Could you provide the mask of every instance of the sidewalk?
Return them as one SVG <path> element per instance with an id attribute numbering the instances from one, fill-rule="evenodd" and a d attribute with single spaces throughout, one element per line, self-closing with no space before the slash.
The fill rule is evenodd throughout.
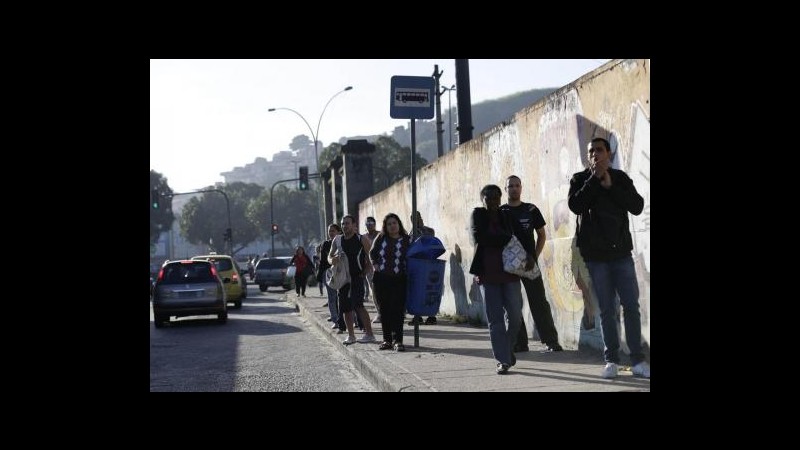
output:
<path id="1" fill-rule="evenodd" d="M 414 348 L 414 326 L 405 325 L 404 332 L 405 353 L 388 350 L 380 351 L 377 346 L 382 339 L 381 324 L 372 324 L 377 342 L 368 344 L 357 343 L 347 346 L 341 344 L 348 334 L 338 334 L 330 327 L 328 307 L 322 307 L 328 297 L 320 297 L 318 287 L 307 287 L 306 297 L 297 298 L 293 291 L 286 292 L 286 301 L 295 304 L 298 312 L 324 335 L 338 351 L 350 359 L 363 376 L 382 391 L 429 392 L 446 391 L 479 392 L 506 391 L 559 391 L 581 392 L 650 391 L 650 379 L 634 378 L 628 367 L 622 366 L 617 379 L 607 380 L 600 377 L 603 364 L 602 351 L 596 349 L 543 353 L 544 348 L 538 341 L 530 340 L 530 352 L 516 353 L 517 363 L 506 375 L 496 375 L 490 344 L 488 326 L 477 327 L 466 323 L 458 324 L 438 316 L 437 325 L 419 325 L 419 347 Z M 370 302 L 365 304 L 372 320 L 377 316 L 374 303 Z M 360 337 L 363 333 L 356 329 L 356 336 Z"/>

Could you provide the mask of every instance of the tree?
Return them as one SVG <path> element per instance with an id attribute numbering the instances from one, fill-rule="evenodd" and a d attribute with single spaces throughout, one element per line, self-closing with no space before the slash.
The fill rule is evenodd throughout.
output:
<path id="1" fill-rule="evenodd" d="M 157 242 L 161 233 L 170 229 L 175 218 L 171 208 L 171 196 L 173 192 L 169 186 L 166 178 L 164 178 L 162 174 L 150 169 L 150 187 L 148 193 L 148 203 L 150 211 L 150 241 L 152 245 Z M 154 209 L 152 203 L 152 194 L 153 190 L 157 190 L 161 196 L 158 209 Z"/>
<path id="2" fill-rule="evenodd" d="M 224 196 L 217 192 L 207 192 L 198 197 L 192 198 L 183 208 L 180 219 L 181 235 L 188 241 L 197 245 L 206 245 L 212 240 L 211 246 L 219 253 L 227 251 L 224 237 L 225 231 L 228 227 L 228 218 L 227 207 Z M 225 192 L 228 197 L 230 204 L 231 227 L 233 231 L 233 255 L 258 238 L 264 233 L 254 221 L 249 213 L 253 204 L 263 192 L 263 187 L 252 183 L 235 182 L 217 188 Z"/>
<path id="3" fill-rule="evenodd" d="M 271 223 L 278 223 L 279 231 L 274 238 L 276 247 L 291 248 L 296 241 L 306 248 L 310 242 L 320 239 L 317 235 L 319 231 L 319 218 L 317 212 L 317 200 L 315 191 L 299 191 L 290 183 L 276 185 L 274 192 L 274 203 L 272 207 L 274 214 L 274 218 L 270 217 L 270 204 L 269 191 L 265 190 L 254 203 L 249 213 L 255 223 L 257 223 L 262 237 L 266 240 L 271 240 Z"/>
<path id="4" fill-rule="evenodd" d="M 308 148 L 309 146 L 313 146 L 313 143 L 309 137 L 305 135 L 299 135 L 295 136 L 289 146 L 291 150 L 302 150 Z"/>
<path id="5" fill-rule="evenodd" d="M 376 188 L 381 189 L 411 174 L 410 155 L 410 147 L 402 147 L 392 136 L 383 135 L 369 139 L 376 147 L 373 157 L 375 184 Z M 342 145 L 333 142 L 320 153 L 320 164 L 322 168 L 327 167 L 341 152 Z M 416 154 L 415 165 L 417 169 L 429 163 L 418 151 Z"/>

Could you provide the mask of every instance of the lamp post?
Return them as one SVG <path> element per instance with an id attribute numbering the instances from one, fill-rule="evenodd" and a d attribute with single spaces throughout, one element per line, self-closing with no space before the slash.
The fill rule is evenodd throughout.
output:
<path id="1" fill-rule="evenodd" d="M 315 154 L 315 158 L 317 173 L 320 174 L 318 141 L 319 131 L 322 118 L 328 106 L 336 96 L 352 89 L 352 85 L 347 87 L 333 95 L 328 101 L 323 109 L 318 121 L 316 133 L 302 114 L 290 108 L 283 107 L 269 108 L 268 111 L 271 112 L 278 110 L 285 110 L 290 111 L 300 117 L 307 126 L 314 142 Z M 325 224 L 323 223 L 322 202 L 322 183 L 321 178 L 318 184 L 318 191 L 317 195 L 320 230 L 319 238 L 323 240 L 325 233 Z"/>
<path id="2" fill-rule="evenodd" d="M 452 137 L 452 127 L 453 123 L 452 114 L 451 95 L 451 91 L 456 89 L 456 85 L 454 83 L 450 88 L 446 87 L 442 87 L 442 90 L 448 92 L 448 113 L 449 145 L 449 150 L 452 150 L 452 144 L 453 146 Z"/>

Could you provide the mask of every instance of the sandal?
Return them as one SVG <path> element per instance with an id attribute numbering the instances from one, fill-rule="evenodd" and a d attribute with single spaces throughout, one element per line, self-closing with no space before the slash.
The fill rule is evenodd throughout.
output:
<path id="1" fill-rule="evenodd" d="M 394 345 L 394 350 L 398 352 L 404 352 L 405 350 L 403 343 L 397 342 Z"/>
<path id="2" fill-rule="evenodd" d="M 378 349 L 381 350 L 385 350 L 390 349 L 393 347 L 391 343 L 388 341 L 384 341 L 379 345 Z"/>

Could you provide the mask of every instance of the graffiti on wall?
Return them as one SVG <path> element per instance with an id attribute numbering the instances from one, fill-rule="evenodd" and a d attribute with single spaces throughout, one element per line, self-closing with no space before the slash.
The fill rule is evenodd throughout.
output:
<path id="1" fill-rule="evenodd" d="M 580 99 L 576 90 L 571 90 L 559 98 L 548 102 L 539 123 L 539 141 L 541 145 L 540 180 L 541 195 L 544 201 L 540 207 L 549 219 L 547 226 L 548 242 L 542 254 L 547 295 L 552 305 L 553 316 L 563 342 L 570 344 L 588 343 L 594 346 L 603 345 L 599 324 L 599 310 L 592 289 L 589 273 L 576 245 L 576 217 L 567 207 L 570 177 L 587 166 L 587 147 L 593 137 L 607 138 L 611 145 L 612 167 L 626 171 L 631 177 L 638 191 L 645 198 L 645 211 L 639 216 L 631 216 L 631 229 L 634 240 L 634 254 L 640 286 L 642 329 L 644 340 L 649 342 L 649 191 L 649 119 L 639 104 L 632 105 L 630 118 L 614 118 L 613 114 L 599 113 L 597 121 L 588 119 L 584 114 Z"/>

